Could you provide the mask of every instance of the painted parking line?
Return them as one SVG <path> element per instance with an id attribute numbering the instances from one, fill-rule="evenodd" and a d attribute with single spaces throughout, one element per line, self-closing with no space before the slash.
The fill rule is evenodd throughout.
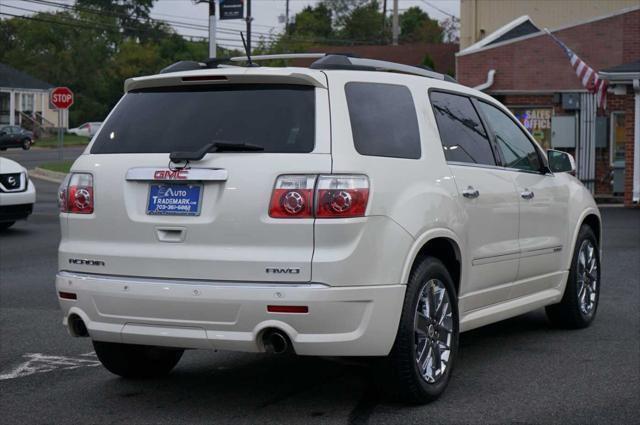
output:
<path id="1" fill-rule="evenodd" d="M 73 357 L 49 355 L 38 353 L 28 353 L 22 356 L 26 360 L 11 370 L 0 374 L 0 380 L 6 380 L 20 378 L 35 374 L 51 372 L 57 370 L 72 370 L 84 367 L 97 367 L 101 363 L 97 360 L 94 352 L 90 352 Z"/>

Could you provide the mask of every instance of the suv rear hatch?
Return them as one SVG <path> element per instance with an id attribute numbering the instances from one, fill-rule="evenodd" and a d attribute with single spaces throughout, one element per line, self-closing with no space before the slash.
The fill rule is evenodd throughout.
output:
<path id="1" fill-rule="evenodd" d="M 63 214 L 63 236 L 60 248 L 60 269 L 114 275 L 252 282 L 285 281 L 310 281 L 314 241 L 314 219 L 271 218 L 268 212 L 274 184 L 279 175 L 329 173 L 331 169 L 328 96 L 320 78 L 317 86 L 309 85 L 310 78 L 259 82 L 260 76 L 253 75 L 251 84 L 239 83 L 243 79 L 225 77 L 214 83 L 196 79 L 194 83 L 169 84 L 162 79 L 159 87 L 151 84 L 128 92 L 114 109 L 93 142 L 87 155 L 81 156 L 73 167 L 73 172 L 87 172 L 93 174 L 94 210 L 93 214 Z M 207 153 L 202 160 L 193 160 L 184 168 L 185 163 L 169 163 L 170 152 L 195 152 L 214 142 L 257 145 L 264 151 L 227 151 Z"/>

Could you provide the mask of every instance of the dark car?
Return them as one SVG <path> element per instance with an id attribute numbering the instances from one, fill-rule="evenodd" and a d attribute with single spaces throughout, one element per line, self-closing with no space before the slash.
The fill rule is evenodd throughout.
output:
<path id="1" fill-rule="evenodd" d="M 7 126 L 0 126 L 0 150 L 5 150 L 11 147 L 20 147 L 25 150 L 29 150 L 33 142 L 33 133 L 18 126 L 5 125 Z"/>

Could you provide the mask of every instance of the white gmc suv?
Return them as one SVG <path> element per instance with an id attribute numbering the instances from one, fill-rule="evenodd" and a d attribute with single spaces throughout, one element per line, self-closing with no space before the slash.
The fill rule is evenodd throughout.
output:
<path id="1" fill-rule="evenodd" d="M 166 375 L 178 362 L 185 349 L 216 349 L 326 356 L 386 356 L 393 392 L 409 402 L 427 402 L 439 396 L 447 385 L 455 362 L 459 333 L 543 307 L 553 323 L 570 328 L 587 327 L 596 315 L 600 285 L 601 217 L 590 193 L 573 175 L 574 161 L 566 152 L 543 151 L 510 112 L 494 98 L 421 68 L 337 55 L 325 55 L 307 68 L 245 67 L 179 63 L 157 75 L 128 79 L 123 96 L 59 190 L 62 234 L 56 288 L 70 334 L 91 337 L 98 357 L 109 371 L 128 378 Z"/>

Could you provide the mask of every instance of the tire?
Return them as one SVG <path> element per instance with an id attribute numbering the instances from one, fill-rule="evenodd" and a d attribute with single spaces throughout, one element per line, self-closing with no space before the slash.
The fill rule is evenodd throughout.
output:
<path id="1" fill-rule="evenodd" d="M 3 231 L 9 228 L 14 224 L 15 224 L 15 221 L 11 221 L 9 222 L 4 222 L 0 223 L 0 231 Z"/>
<path id="2" fill-rule="evenodd" d="M 30 149 L 32 144 L 32 140 L 30 139 L 25 139 L 24 141 L 23 139 L 22 148 L 24 150 L 28 150 Z"/>
<path id="3" fill-rule="evenodd" d="M 97 356 L 104 367 L 112 373 L 125 378 L 150 378 L 166 376 L 177 364 L 182 356 L 184 350 L 150 346 L 93 341 L 93 345 Z"/>
<path id="4" fill-rule="evenodd" d="M 395 342 L 389 357 L 393 396 L 403 402 L 414 404 L 424 404 L 437 399 L 444 391 L 449 382 L 458 348 L 459 326 L 457 299 L 453 282 L 448 270 L 440 260 L 432 257 L 426 257 L 411 273 L 407 287 L 403 309 Z M 431 308 L 427 303 L 431 300 L 445 310 Z M 418 363 L 423 358 L 424 370 L 420 371 Z M 433 368 L 440 361 L 440 368 Z M 419 315 L 418 308 L 425 314 Z M 417 353 L 422 346 L 422 354 Z M 436 345 L 441 349 L 436 351 Z"/>
<path id="5" fill-rule="evenodd" d="M 556 326 L 571 329 L 578 329 L 588 327 L 595 318 L 597 310 L 601 283 L 600 274 L 600 261 L 598 241 L 592 229 L 588 225 L 583 225 L 578 234 L 568 278 L 563 297 L 560 303 L 546 307 L 546 313 L 550 321 Z M 588 255 L 591 249 L 592 255 Z"/>

